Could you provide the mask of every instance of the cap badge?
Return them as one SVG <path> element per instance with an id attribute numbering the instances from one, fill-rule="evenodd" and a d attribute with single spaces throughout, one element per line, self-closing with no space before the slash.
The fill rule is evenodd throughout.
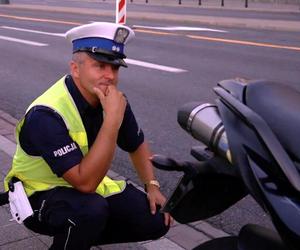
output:
<path id="1" fill-rule="evenodd" d="M 120 43 L 123 44 L 126 40 L 129 34 L 129 31 L 127 29 L 120 27 L 122 28 L 118 28 L 116 31 L 115 35 L 114 40 L 116 43 Z"/>

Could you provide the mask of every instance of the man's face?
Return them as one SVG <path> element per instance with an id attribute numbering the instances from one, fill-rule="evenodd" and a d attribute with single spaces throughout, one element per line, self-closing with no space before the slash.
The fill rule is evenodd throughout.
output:
<path id="1" fill-rule="evenodd" d="M 113 65 L 95 60 L 89 56 L 85 53 L 81 53 L 76 55 L 71 62 L 71 72 L 75 82 L 84 96 L 90 98 L 96 97 L 93 88 L 95 87 L 100 89 L 105 95 L 107 87 L 110 85 L 117 85 L 118 79 L 119 66 Z"/>

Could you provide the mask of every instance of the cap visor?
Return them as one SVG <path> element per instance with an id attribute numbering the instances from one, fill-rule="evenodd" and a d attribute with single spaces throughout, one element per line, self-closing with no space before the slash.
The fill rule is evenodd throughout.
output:
<path id="1" fill-rule="evenodd" d="M 95 60 L 110 64 L 115 65 L 122 66 L 127 68 L 128 66 L 124 60 L 120 58 L 112 57 L 114 56 L 109 56 L 104 54 L 98 53 L 87 52 L 87 54 Z"/>

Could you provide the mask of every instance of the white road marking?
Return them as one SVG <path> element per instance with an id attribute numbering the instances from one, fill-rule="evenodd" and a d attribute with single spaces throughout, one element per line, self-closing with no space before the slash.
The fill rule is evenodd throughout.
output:
<path id="1" fill-rule="evenodd" d="M 15 27 L 7 26 L 0 26 L 2 28 L 12 30 L 22 31 L 26 32 L 39 34 L 48 35 L 52 36 L 65 37 L 64 33 L 53 33 L 40 31 L 28 29 L 19 28 Z"/>
<path id="2" fill-rule="evenodd" d="M 21 43 L 29 45 L 38 46 L 48 46 L 48 44 L 35 42 L 27 40 L 19 39 L 11 37 L 4 36 L 0 36 L 0 39 L 14 42 Z"/>
<path id="3" fill-rule="evenodd" d="M 223 30 L 213 29 L 197 27 L 193 27 L 177 26 L 165 27 L 151 26 L 133 25 L 133 28 L 140 28 L 149 29 L 160 30 L 177 31 L 207 31 L 216 32 L 227 33 L 228 31 Z"/>
<path id="4" fill-rule="evenodd" d="M 137 60 L 131 59 L 125 59 L 126 63 L 134 65 L 137 65 L 143 67 L 150 68 L 158 70 L 170 72 L 175 73 L 180 73 L 187 72 L 187 70 L 162 65 L 156 64 L 151 63 Z"/>
<path id="5" fill-rule="evenodd" d="M 125 59 L 125 60 L 128 64 L 137 65 L 143 67 L 159 70 L 174 73 L 180 73 L 187 72 L 187 70 L 157 64 L 131 59 Z M 64 37 L 64 34 L 58 33 L 53 33 L 35 30 L 19 28 L 15 27 L 5 26 L 0 26 L 0 28 L 1 28 L 20 31 L 40 34 L 53 36 Z M 20 42 L 32 45 L 41 46 L 47 46 L 48 44 L 37 43 L 35 42 L 24 40 L 9 37 L 1 36 L 0 35 L 0 39 L 8 40 L 11 41 Z"/>

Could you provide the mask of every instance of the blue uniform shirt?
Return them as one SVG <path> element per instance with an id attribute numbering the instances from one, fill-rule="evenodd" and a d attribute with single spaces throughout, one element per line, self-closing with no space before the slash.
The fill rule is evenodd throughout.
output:
<path id="1" fill-rule="evenodd" d="M 26 114 L 24 124 L 20 132 L 20 144 L 23 150 L 28 154 L 34 156 L 42 156 L 57 176 L 62 176 L 67 170 L 80 163 L 83 157 L 82 152 L 78 148 L 60 156 L 58 155 L 54 156 L 53 152 L 65 146 L 70 145 L 74 142 L 70 136 L 63 120 L 57 113 L 48 107 L 40 106 L 35 106 Z M 92 147 L 103 121 L 103 114 L 101 105 L 94 109 L 83 97 L 73 81 L 72 77 L 70 75 L 66 77 L 66 85 L 77 107 L 87 133 L 89 147 Z M 133 113 L 128 102 L 126 108 L 123 121 L 119 131 L 117 143 L 120 148 L 128 152 L 133 152 L 144 142 L 144 136 L 142 130 L 139 128 Z"/>

